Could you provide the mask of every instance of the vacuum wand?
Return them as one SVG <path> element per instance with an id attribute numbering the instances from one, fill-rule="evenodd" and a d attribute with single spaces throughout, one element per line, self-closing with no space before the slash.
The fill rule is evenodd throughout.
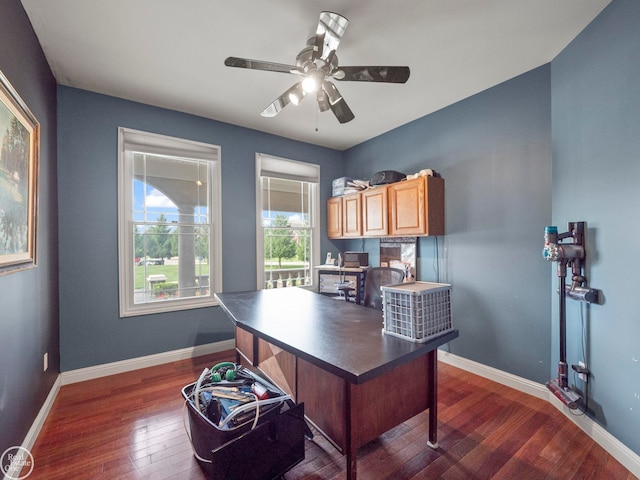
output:
<path id="1" fill-rule="evenodd" d="M 582 275 L 582 263 L 585 257 L 584 242 L 584 222 L 569 223 L 568 233 L 558 234 L 556 226 L 549 226 L 545 228 L 545 245 L 543 251 L 543 257 L 549 261 L 558 262 L 557 274 L 559 282 L 558 292 L 559 296 L 559 332 L 560 354 L 558 366 L 558 377 L 546 383 L 547 388 L 565 405 L 571 409 L 575 409 L 580 406 L 582 397 L 568 386 L 568 368 L 566 358 L 566 307 L 567 289 L 565 283 L 567 272 L 567 266 L 571 264 L 573 286 L 581 286 L 585 281 Z M 570 244 L 562 244 L 558 242 L 568 238 L 574 242 Z"/>

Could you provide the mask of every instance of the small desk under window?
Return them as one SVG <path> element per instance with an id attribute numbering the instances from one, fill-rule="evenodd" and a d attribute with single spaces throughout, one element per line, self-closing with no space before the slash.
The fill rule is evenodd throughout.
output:
<path id="1" fill-rule="evenodd" d="M 366 275 L 367 267 L 359 267 L 355 268 L 344 267 L 340 267 L 329 265 L 321 265 L 316 267 L 318 275 L 318 292 L 330 296 L 336 296 L 340 294 L 339 289 L 340 286 L 348 286 L 355 289 L 355 302 L 359 304 L 364 294 L 364 282 Z"/>

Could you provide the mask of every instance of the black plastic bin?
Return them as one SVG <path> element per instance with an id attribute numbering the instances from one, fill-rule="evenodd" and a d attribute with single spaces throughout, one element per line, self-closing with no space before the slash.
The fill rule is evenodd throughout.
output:
<path id="1" fill-rule="evenodd" d="M 232 429 L 221 429 L 198 410 L 190 398 L 196 383 L 184 387 L 182 391 L 188 412 L 190 436 L 195 456 L 202 469 L 207 473 L 210 478 L 223 480 L 266 480 L 278 478 L 305 458 L 304 433 L 305 428 L 303 404 L 295 404 L 290 400 L 260 408 L 260 413 L 257 425 L 253 428 L 253 420 Z"/>

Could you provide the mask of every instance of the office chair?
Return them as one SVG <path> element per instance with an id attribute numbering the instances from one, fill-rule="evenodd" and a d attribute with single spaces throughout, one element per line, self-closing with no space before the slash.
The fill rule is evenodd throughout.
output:
<path id="1" fill-rule="evenodd" d="M 367 307 L 382 310 L 382 295 L 380 287 L 385 285 L 398 284 L 402 283 L 405 276 L 404 271 L 396 268 L 386 267 L 375 267 L 367 269 L 364 285 L 364 292 L 361 304 Z M 339 289 L 344 292 L 345 300 L 350 301 L 356 301 L 353 287 L 343 287 Z"/>

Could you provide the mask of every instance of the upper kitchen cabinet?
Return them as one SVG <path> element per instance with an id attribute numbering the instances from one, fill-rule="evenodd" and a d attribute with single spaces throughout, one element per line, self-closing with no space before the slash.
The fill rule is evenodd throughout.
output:
<path id="1" fill-rule="evenodd" d="M 425 176 L 410 180 L 390 184 L 388 188 L 390 219 L 390 235 L 409 236 L 444 235 L 444 179 L 437 177 Z"/>
<path id="2" fill-rule="evenodd" d="M 342 197 L 332 197 L 327 200 L 327 234 L 328 238 L 334 239 L 342 237 Z"/>
<path id="3" fill-rule="evenodd" d="M 366 190 L 362 192 L 362 210 L 363 236 L 371 236 L 375 237 L 386 236 L 389 234 L 388 223 L 388 190 L 387 186 L 380 186 Z"/>
<path id="4" fill-rule="evenodd" d="M 360 193 L 354 193 L 356 194 L 344 195 L 342 198 L 342 238 L 349 238 L 358 237 L 362 236 L 362 205 L 361 207 L 362 198 Z"/>
<path id="5" fill-rule="evenodd" d="M 370 188 L 358 193 L 329 198 L 327 202 L 327 236 L 332 239 L 343 238 L 401 236 L 415 236 L 444 235 L 444 179 L 437 177 L 426 176 L 413 179 Z"/>

